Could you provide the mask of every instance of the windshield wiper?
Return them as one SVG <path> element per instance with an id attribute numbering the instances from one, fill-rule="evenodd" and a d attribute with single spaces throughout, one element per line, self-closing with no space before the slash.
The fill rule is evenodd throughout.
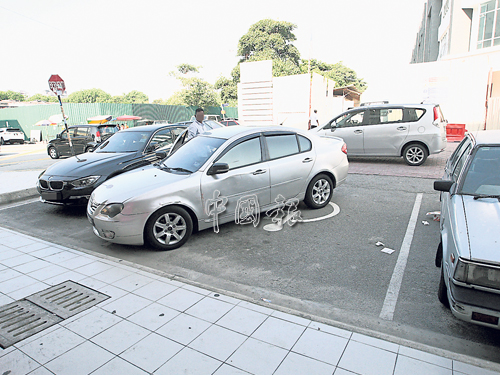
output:
<path id="1" fill-rule="evenodd" d="M 166 164 L 162 163 L 165 169 L 169 170 L 178 171 L 182 172 L 193 173 L 193 172 L 187 169 L 179 167 L 168 167 Z"/>
<path id="2" fill-rule="evenodd" d="M 483 198 L 497 198 L 500 202 L 500 195 L 487 195 L 483 194 L 485 195 L 478 195 L 474 196 L 473 200 L 474 199 L 475 200 Z"/>

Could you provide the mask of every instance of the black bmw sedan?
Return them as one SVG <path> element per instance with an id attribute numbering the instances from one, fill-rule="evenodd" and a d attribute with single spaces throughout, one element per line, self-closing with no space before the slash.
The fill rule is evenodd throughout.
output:
<path id="1" fill-rule="evenodd" d="M 119 131 L 113 135 L 103 143 L 93 152 L 89 152 L 63 160 L 52 165 L 39 176 L 37 186 L 42 202 L 56 204 L 86 204 L 90 195 L 95 188 L 105 181 L 117 175 L 152 163 L 158 160 L 157 151 L 168 151 L 172 146 L 178 135 L 186 129 L 186 125 L 176 124 L 163 124 L 137 127 Z"/>

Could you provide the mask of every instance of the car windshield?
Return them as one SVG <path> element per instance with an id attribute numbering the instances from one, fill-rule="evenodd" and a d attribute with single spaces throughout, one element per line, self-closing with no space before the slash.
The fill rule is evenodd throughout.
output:
<path id="1" fill-rule="evenodd" d="M 194 172 L 198 170 L 212 155 L 225 141 L 225 139 L 203 136 L 197 136 L 181 147 L 176 152 L 166 159 L 164 159 L 160 165 L 162 167 L 167 167 L 171 169 L 189 172 Z"/>
<path id="2" fill-rule="evenodd" d="M 462 187 L 461 192 L 462 194 L 478 196 L 487 195 L 500 195 L 500 146 L 484 146 L 478 148 L 468 168 Z"/>
<path id="3" fill-rule="evenodd" d="M 132 131 L 122 131 L 118 132 L 112 136 L 99 147 L 95 152 L 100 153 L 113 153 L 136 152 L 142 150 L 145 146 L 152 132 Z"/>

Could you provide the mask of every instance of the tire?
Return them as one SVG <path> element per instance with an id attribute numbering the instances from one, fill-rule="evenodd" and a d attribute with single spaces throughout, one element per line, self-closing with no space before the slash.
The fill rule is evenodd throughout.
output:
<path id="1" fill-rule="evenodd" d="M 428 156 L 428 152 L 424 145 L 414 143 L 406 146 L 403 152 L 403 156 L 405 163 L 411 166 L 418 166 L 423 164 L 426 160 Z"/>
<path id="2" fill-rule="evenodd" d="M 85 153 L 89 152 L 93 152 L 94 150 L 94 148 L 92 147 L 88 147 L 85 149 Z"/>
<path id="3" fill-rule="evenodd" d="M 440 242 L 437 249 L 436 253 L 435 262 L 435 266 L 439 268 L 440 266 L 441 268 L 443 253 L 442 242 Z"/>
<path id="4" fill-rule="evenodd" d="M 172 250 L 180 247 L 185 244 L 192 234 L 193 228 L 193 223 L 191 217 L 186 210 L 178 206 L 169 206 L 160 209 L 153 214 L 148 220 L 145 226 L 145 233 L 144 233 L 146 241 L 159 250 Z M 170 221 L 170 227 L 168 225 Z"/>
<path id="5" fill-rule="evenodd" d="M 447 308 L 449 308 L 450 307 L 447 293 L 447 289 L 444 278 L 443 264 L 442 263 L 441 270 L 441 275 L 438 290 L 438 298 L 441 303 Z"/>
<path id="6" fill-rule="evenodd" d="M 313 178 L 308 187 L 306 193 L 304 201 L 307 206 L 313 209 L 319 209 L 324 207 L 330 202 L 333 192 L 334 186 L 332 181 L 330 177 L 324 174 L 319 174 Z"/>
<path id="7" fill-rule="evenodd" d="M 4 139 L 2 138 L 0 138 L 0 145 L 4 145 L 5 143 Z"/>
<path id="8" fill-rule="evenodd" d="M 49 155 L 52 159 L 58 159 L 59 157 L 59 155 L 57 151 L 54 147 L 50 147 L 48 151 Z"/>
<path id="9" fill-rule="evenodd" d="M 25 142 L 26 141 L 22 140 L 21 139 L 20 144 L 24 144 Z"/>

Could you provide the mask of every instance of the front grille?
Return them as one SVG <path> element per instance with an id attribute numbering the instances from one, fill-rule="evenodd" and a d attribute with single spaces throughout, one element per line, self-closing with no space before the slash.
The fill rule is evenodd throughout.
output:
<path id="1" fill-rule="evenodd" d="M 90 198 L 88 207 L 88 211 L 90 215 L 93 215 L 95 211 L 99 205 L 99 204 L 95 202 L 92 198 Z"/>
<path id="2" fill-rule="evenodd" d="M 48 189 L 49 187 L 48 182 L 45 180 L 40 179 L 39 182 L 40 185 L 42 189 Z"/>
<path id="3" fill-rule="evenodd" d="M 49 186 L 51 190 L 62 190 L 65 182 L 61 181 L 53 180 L 55 181 L 49 181 Z"/>

